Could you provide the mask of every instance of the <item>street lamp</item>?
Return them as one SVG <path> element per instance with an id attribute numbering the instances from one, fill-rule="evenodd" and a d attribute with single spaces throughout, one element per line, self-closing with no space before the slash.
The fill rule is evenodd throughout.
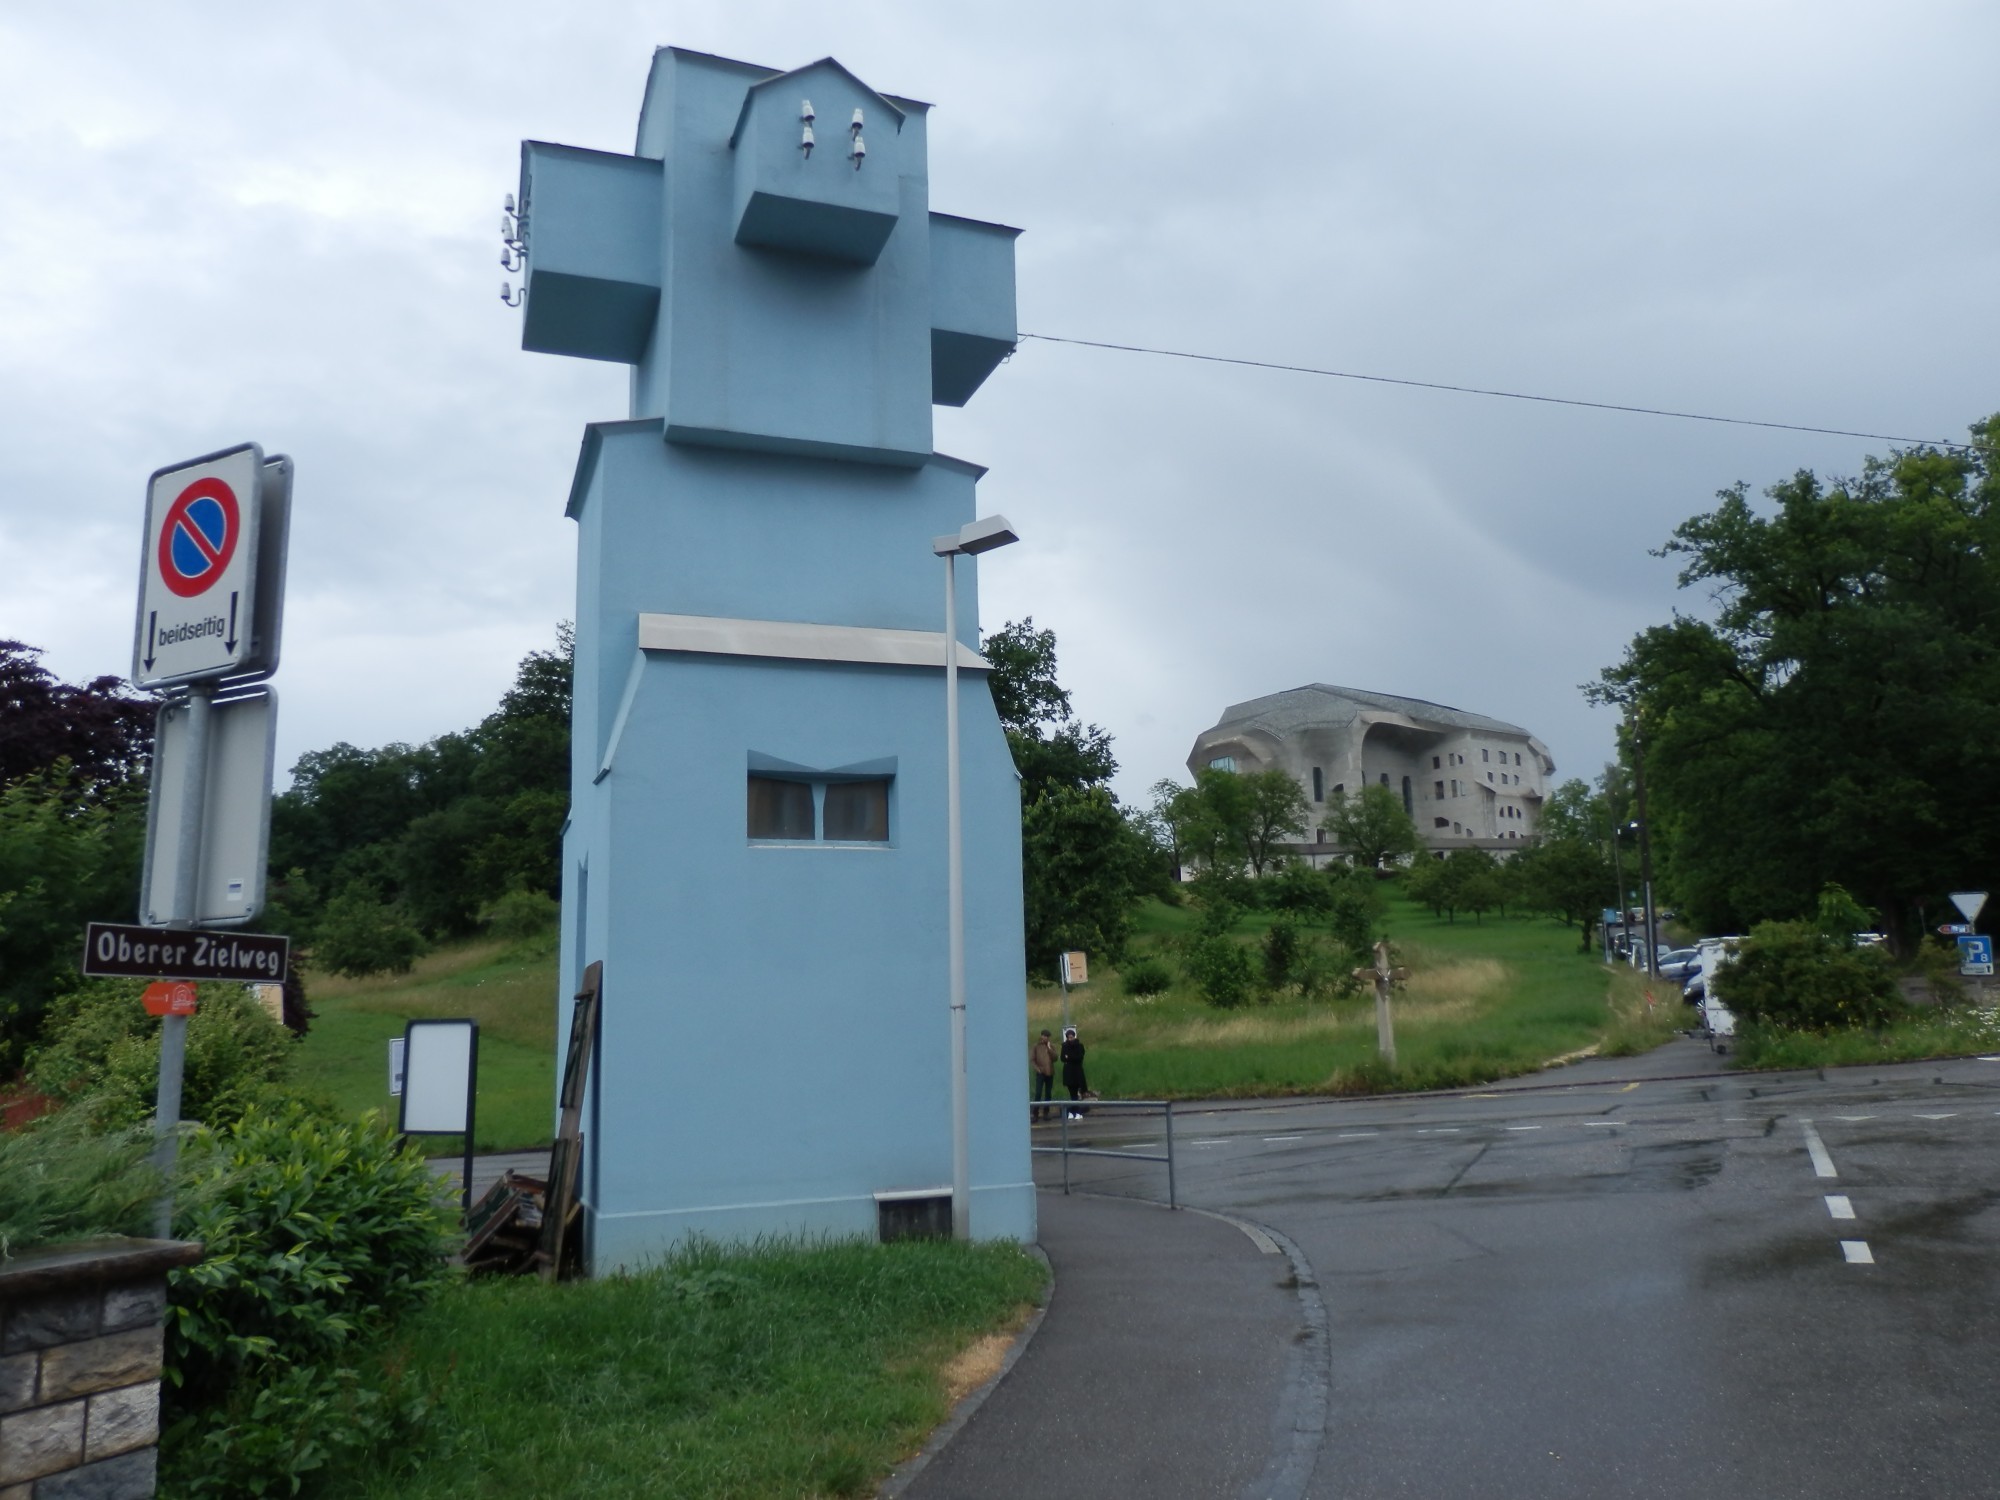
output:
<path id="1" fill-rule="evenodd" d="M 977 555 L 1019 540 L 1005 516 L 994 515 L 969 522 L 955 533 L 933 538 L 933 552 L 945 560 L 945 620 L 943 638 L 947 716 L 948 869 L 952 1138 L 952 1219 L 954 1240 L 970 1240 L 969 1129 L 967 1070 L 964 932 L 955 577 L 955 562 L 958 555 Z"/>

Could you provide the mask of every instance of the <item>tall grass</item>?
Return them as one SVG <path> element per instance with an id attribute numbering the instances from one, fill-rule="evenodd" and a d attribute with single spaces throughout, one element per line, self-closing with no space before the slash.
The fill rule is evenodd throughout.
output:
<path id="1" fill-rule="evenodd" d="M 149 1164 L 151 1134 L 142 1130 L 100 1134 L 92 1131 L 79 1110 L 52 1114 L 19 1131 L 0 1132 L 0 1261 L 45 1245 L 99 1235 L 149 1233 L 162 1180 Z"/>
<path id="2" fill-rule="evenodd" d="M 1959 1056 L 2000 1048 L 2000 1011 L 1965 1008 L 1920 1011 L 1881 1028 L 1786 1031 L 1748 1024 L 1741 1025 L 1733 1046 L 1733 1065 L 1743 1069 L 1801 1069 L 1921 1060 L 1936 1057 Z"/>
<path id="3" fill-rule="evenodd" d="M 1391 1070 L 1378 1058 L 1373 995 L 1328 1001 L 1279 998 L 1233 1011 L 1216 1010 L 1181 982 L 1152 1000 L 1123 996 L 1113 974 L 1071 997 L 1071 1018 L 1084 1036 L 1091 1086 L 1110 1097 L 1234 1097 L 1292 1093 L 1356 1093 L 1469 1085 L 1535 1070 L 1554 1060 L 1589 1051 L 1637 1052 L 1665 1040 L 1683 1023 L 1676 996 L 1647 1007 L 1639 975 L 1610 970 L 1579 949 L 1575 931 L 1543 919 L 1501 918 L 1447 922 L 1392 894 L 1387 926 L 1410 977 L 1392 999 L 1398 1065 Z M 1193 928 L 1193 913 L 1153 903 L 1141 914 L 1133 956 L 1172 956 L 1174 940 Z M 1030 1029 L 1058 1024 L 1062 998 L 1044 990 L 1030 997 Z M 1254 944 L 1268 926 L 1268 918 L 1247 913 L 1234 930 L 1237 940 Z"/>
<path id="4" fill-rule="evenodd" d="M 528 1279 L 464 1283 L 403 1329 L 417 1379 L 448 1375 L 436 1444 L 413 1455 L 383 1455 L 336 1487 L 342 1495 L 417 1500 L 494 1496 L 684 1497 L 688 1500 L 867 1494 L 948 1413 L 953 1359 L 990 1332 L 1015 1325 L 1043 1286 L 1043 1267 L 1016 1247 L 908 1241 L 891 1244 L 768 1244 L 737 1252 L 695 1246 L 640 1275 L 549 1285 Z"/>

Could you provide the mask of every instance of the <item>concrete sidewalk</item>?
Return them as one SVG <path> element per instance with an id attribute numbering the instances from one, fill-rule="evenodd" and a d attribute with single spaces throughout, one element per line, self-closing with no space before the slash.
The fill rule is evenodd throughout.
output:
<path id="1" fill-rule="evenodd" d="M 1045 1190 L 1039 1195 L 1040 1243 L 1055 1269 L 1055 1289 L 1039 1330 L 1014 1365 L 931 1460 L 893 1494 L 904 1500 L 964 1500 L 1055 1492 L 1103 1496 L 1189 1497 L 1297 1495 L 1308 1477 L 1324 1416 L 1325 1330 L 1315 1288 L 1298 1286 L 1283 1246 L 1211 1216 L 1130 1200 L 1065 1195 Z"/>

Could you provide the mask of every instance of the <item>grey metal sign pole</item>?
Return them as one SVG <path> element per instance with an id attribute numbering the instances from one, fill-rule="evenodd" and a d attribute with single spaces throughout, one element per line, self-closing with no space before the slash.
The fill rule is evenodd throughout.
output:
<path id="1" fill-rule="evenodd" d="M 192 687 L 188 700 L 188 749 L 181 792 L 179 838 L 169 928 L 191 929 L 195 925 L 196 895 L 200 867 L 211 705 L 208 685 Z M 163 1018 L 155 1125 L 156 1129 L 155 1162 L 167 1184 L 156 1210 L 155 1229 L 158 1238 L 170 1237 L 174 1198 L 172 1176 L 176 1166 L 185 1057 L 186 1016 L 170 1014 Z"/>

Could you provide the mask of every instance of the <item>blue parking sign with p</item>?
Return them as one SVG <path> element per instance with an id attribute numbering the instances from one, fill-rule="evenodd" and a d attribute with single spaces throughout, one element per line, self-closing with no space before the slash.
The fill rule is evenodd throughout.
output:
<path id="1" fill-rule="evenodd" d="M 1961 935 L 1956 938 L 1960 956 L 1959 973 L 1968 976 L 1991 976 L 1994 972 L 1992 937 L 1987 935 Z"/>

